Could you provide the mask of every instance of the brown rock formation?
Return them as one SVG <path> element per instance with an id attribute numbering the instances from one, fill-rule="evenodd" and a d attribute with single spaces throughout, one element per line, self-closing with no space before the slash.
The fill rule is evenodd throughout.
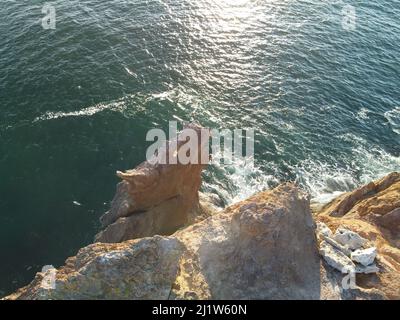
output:
<path id="1" fill-rule="evenodd" d="M 155 236 L 155 237 L 129 241 L 119 244 L 107 244 L 97 243 L 81 249 L 76 256 L 68 259 L 65 266 L 56 272 L 56 290 L 48 289 L 44 284 L 44 280 L 47 275 L 43 273 L 38 273 L 30 285 L 7 297 L 7 299 L 26 299 L 30 300 L 59 299 L 67 300 L 72 299 L 168 299 L 171 289 L 171 284 L 174 280 L 178 272 L 178 266 L 177 262 L 182 254 L 184 247 L 177 239 Z"/>
<path id="2" fill-rule="evenodd" d="M 272 191 L 261 193 L 226 209 L 221 213 L 175 234 L 187 247 L 180 264 L 180 272 L 172 287 L 171 298 L 224 299 L 295 299 L 318 298 L 320 293 L 320 267 L 314 233 L 314 227 L 306 196 L 292 185 L 284 185 Z"/>
<path id="3" fill-rule="evenodd" d="M 357 284 L 365 288 L 375 288 L 383 292 L 387 298 L 396 299 L 400 299 L 400 196 L 400 173 L 395 172 L 375 182 L 373 182 L 354 191 L 344 194 L 322 208 L 315 218 L 320 221 L 325 222 L 333 231 L 339 227 L 343 227 L 356 232 L 370 241 L 370 243 L 378 248 L 378 259 L 382 271 L 373 275 L 363 275 L 357 276 Z"/>
<path id="4" fill-rule="evenodd" d="M 321 263 L 315 235 L 315 226 L 311 215 L 308 197 L 294 185 L 287 184 L 270 191 L 260 193 L 223 211 L 168 237 L 157 236 L 114 244 L 96 243 L 80 250 L 76 257 L 68 259 L 65 266 L 56 273 L 55 288 L 51 289 L 43 285 L 43 279 L 49 275 L 39 273 L 31 284 L 11 295 L 7 299 L 267 299 L 376 299 L 386 297 L 381 291 L 371 288 L 359 288 L 355 290 L 340 291 L 340 284 L 343 276 Z M 386 286 L 394 290 L 394 286 L 387 281 Z"/>
<path id="5" fill-rule="evenodd" d="M 400 180 L 400 173 L 394 172 L 375 182 L 372 182 L 359 188 L 354 191 L 344 194 L 322 208 L 321 214 L 337 217 L 341 217 L 345 215 L 354 217 L 367 215 L 371 213 L 383 215 L 399 207 L 400 207 L 400 199 L 398 196 L 398 192 Z"/>
<path id="6" fill-rule="evenodd" d="M 102 226 L 106 228 L 96 236 L 95 242 L 115 243 L 137 238 L 156 235 L 168 235 L 180 228 L 194 221 L 198 212 L 199 204 L 199 190 L 201 183 L 201 172 L 203 168 L 201 161 L 201 152 L 208 151 L 208 140 L 201 136 L 205 129 L 195 125 L 190 125 L 184 129 L 194 129 L 198 136 L 198 154 L 190 155 L 198 159 L 198 163 L 181 164 L 176 153 L 187 143 L 178 135 L 177 144 L 173 141 L 168 141 L 158 155 L 161 160 L 165 154 L 166 163 L 161 163 L 157 160 L 152 163 L 146 161 L 133 170 L 129 170 L 124 173 L 118 171 L 117 174 L 123 181 L 117 185 L 117 190 L 109 211 L 101 217 Z"/>

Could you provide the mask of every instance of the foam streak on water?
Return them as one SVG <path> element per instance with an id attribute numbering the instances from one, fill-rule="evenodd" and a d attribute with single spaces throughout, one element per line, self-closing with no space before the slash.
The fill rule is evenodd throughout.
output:
<path id="1" fill-rule="evenodd" d="M 103 104 L 102 103 L 76 111 L 66 112 L 46 112 L 45 114 L 38 117 L 33 120 L 35 122 L 37 121 L 52 120 L 60 118 L 73 117 L 87 117 L 92 116 L 100 112 L 107 110 L 118 112 L 123 112 L 125 108 L 124 101 L 120 101 L 116 102 Z"/>

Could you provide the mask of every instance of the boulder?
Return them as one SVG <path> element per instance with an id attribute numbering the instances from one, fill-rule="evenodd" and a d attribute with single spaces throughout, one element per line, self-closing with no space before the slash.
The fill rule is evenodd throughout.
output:
<path id="1" fill-rule="evenodd" d="M 315 227 L 311 216 L 308 197 L 296 187 L 292 185 L 283 185 L 271 191 L 264 192 L 229 207 L 220 213 L 201 222 L 175 234 L 187 247 L 187 252 L 182 258 L 180 273 L 174 285 L 171 297 L 179 299 L 186 298 L 209 299 L 319 299 L 321 294 L 320 271 L 320 264 L 314 231 Z"/>

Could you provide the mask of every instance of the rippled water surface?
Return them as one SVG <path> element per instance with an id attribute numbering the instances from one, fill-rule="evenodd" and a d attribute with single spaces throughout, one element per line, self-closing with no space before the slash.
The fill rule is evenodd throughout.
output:
<path id="1" fill-rule="evenodd" d="M 98 228 L 98 218 L 107 208 L 117 182 L 114 171 L 133 167 L 144 160 L 146 147 L 145 136 L 148 129 L 155 127 L 167 128 L 169 120 L 195 120 L 214 128 L 255 128 L 256 170 L 239 163 L 229 167 L 210 166 L 204 174 L 205 190 L 216 192 L 229 203 L 286 180 L 298 180 L 316 199 L 323 200 L 394 170 L 400 170 L 400 60 L 400 6 L 397 0 L 358 1 L 226 0 L 108 0 L 54 1 L 57 17 L 56 30 L 44 30 L 41 25 L 43 1 L 22 0 L 0 2 L 0 242 L 0 296 L 26 284 L 44 264 L 59 265 L 82 246 L 90 243 Z M 346 4 L 354 5 L 357 17 L 355 30 L 345 30 L 342 25 L 342 10 Z"/>

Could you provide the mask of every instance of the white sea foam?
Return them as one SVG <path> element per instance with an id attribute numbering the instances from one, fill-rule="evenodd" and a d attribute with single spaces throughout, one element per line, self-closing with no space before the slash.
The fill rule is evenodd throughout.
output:
<path id="1" fill-rule="evenodd" d="M 326 203 L 328 202 L 343 192 L 349 191 L 355 188 L 358 184 L 355 178 L 350 170 L 335 167 L 325 163 L 311 160 L 307 160 L 300 163 L 295 169 L 296 179 L 299 184 L 311 194 L 313 201 L 321 203 Z"/>
<path id="2" fill-rule="evenodd" d="M 362 120 L 368 119 L 369 117 L 368 112 L 369 114 L 369 110 L 365 108 L 362 108 L 357 112 L 356 117 L 357 119 Z"/>
<path id="3" fill-rule="evenodd" d="M 106 110 L 117 111 L 121 112 L 126 108 L 125 99 L 121 99 L 110 103 L 104 104 L 102 103 L 75 111 L 69 112 L 48 112 L 34 119 L 33 122 L 58 119 L 60 118 L 73 117 L 80 117 L 91 116 L 98 113 Z"/>
<path id="4" fill-rule="evenodd" d="M 297 176 L 299 181 L 311 194 L 314 201 L 321 203 L 326 203 L 336 197 L 341 193 L 353 190 L 357 187 L 382 177 L 391 172 L 400 170 L 400 157 L 392 155 L 382 149 L 376 147 L 369 148 L 365 145 L 360 144 L 352 149 L 352 153 L 348 155 L 347 163 L 345 167 L 338 167 L 338 165 L 332 165 L 311 160 L 300 163 Z"/>
<path id="5" fill-rule="evenodd" d="M 253 159 L 247 158 L 234 158 L 231 164 L 227 165 L 221 163 L 217 161 L 213 161 L 210 165 L 212 170 L 217 174 L 215 175 L 223 178 L 214 178 L 214 181 L 208 185 L 209 189 L 214 189 L 227 203 L 229 205 L 245 199 L 257 193 L 271 188 L 271 186 L 279 182 L 274 176 L 266 174 L 258 167 L 254 163 Z"/>
<path id="6" fill-rule="evenodd" d="M 344 164 L 341 168 L 337 163 L 332 164 L 311 159 L 302 161 L 292 168 L 297 183 L 303 188 L 310 193 L 313 202 L 326 203 L 332 200 L 343 192 L 351 191 L 360 186 L 369 182 L 380 178 L 394 171 L 400 171 L 400 157 L 392 155 L 382 149 L 376 148 L 369 148 L 366 142 L 360 138 L 347 136 L 341 138 L 348 139 L 352 139 L 357 142 L 357 145 L 348 156 Z M 226 181 L 224 185 L 212 183 L 212 187 L 230 204 L 240 201 L 258 192 L 272 187 L 279 183 L 278 179 L 272 175 L 266 174 L 259 168 L 251 165 L 242 160 L 236 160 L 233 164 L 228 166 L 216 164 L 213 164 L 213 168 L 223 176 Z"/>
<path id="7" fill-rule="evenodd" d="M 398 134 L 400 134 L 400 107 L 397 107 L 392 110 L 388 111 L 384 114 L 385 117 L 389 122 L 393 131 Z"/>

